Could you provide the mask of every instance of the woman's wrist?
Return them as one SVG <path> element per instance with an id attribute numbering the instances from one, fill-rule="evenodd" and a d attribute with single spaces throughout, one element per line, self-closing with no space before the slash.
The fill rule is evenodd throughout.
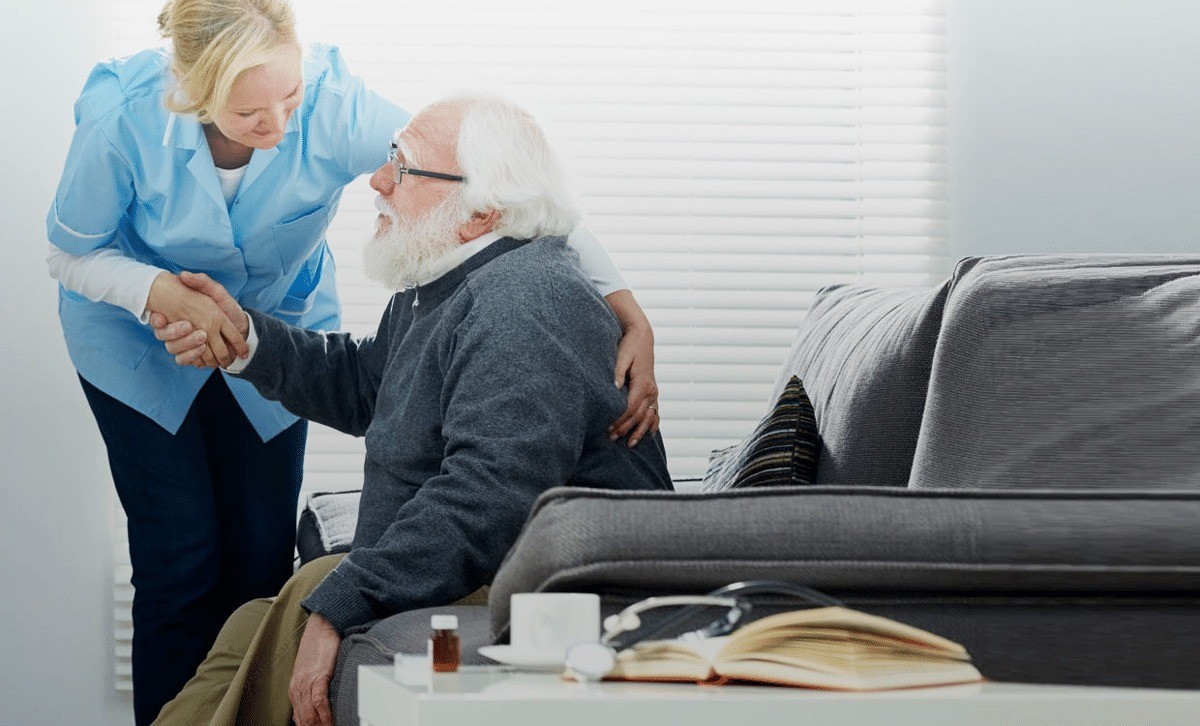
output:
<path id="1" fill-rule="evenodd" d="M 632 332 L 640 332 L 652 335 L 652 329 L 648 318 L 629 290 L 623 289 L 611 293 L 605 298 L 617 319 L 624 336 Z"/>
<path id="2" fill-rule="evenodd" d="M 164 271 L 158 274 L 151 285 L 147 298 L 146 305 L 147 312 L 162 311 L 165 303 L 164 297 L 169 295 L 169 290 L 171 286 L 171 280 L 175 277 L 171 273 Z"/>

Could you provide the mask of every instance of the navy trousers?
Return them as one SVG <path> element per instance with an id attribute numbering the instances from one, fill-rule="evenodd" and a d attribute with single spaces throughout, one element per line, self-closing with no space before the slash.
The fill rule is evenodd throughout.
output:
<path id="1" fill-rule="evenodd" d="M 106 445 L 113 479 L 127 516 L 134 589 L 132 667 L 136 724 L 150 724 L 165 703 L 172 699 L 197 670 L 226 618 L 245 601 L 275 595 L 292 574 L 298 498 L 308 422 L 301 420 L 264 444 L 248 421 L 219 373 L 214 372 L 198 395 L 178 432 L 172 435 L 149 418 L 80 379 Z"/>

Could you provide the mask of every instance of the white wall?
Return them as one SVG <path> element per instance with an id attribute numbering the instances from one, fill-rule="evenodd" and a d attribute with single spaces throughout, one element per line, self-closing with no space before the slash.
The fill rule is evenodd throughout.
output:
<path id="1" fill-rule="evenodd" d="M 131 703 L 112 688 L 110 510 L 111 482 L 98 433 L 66 354 L 56 314 L 54 285 L 46 274 L 43 259 L 46 242 L 43 218 L 62 167 L 73 126 L 71 105 L 99 51 L 89 25 L 97 23 L 86 0 L 46 2 L 0 0 L 0 61 L 4 64 L 3 111 L 0 115 L 0 217 L 4 222 L 4 261 L 0 271 L 0 296 L 6 329 L 0 351 L 3 386 L 0 395 L 0 570 L 3 574 L 0 621 L 0 725 L 132 724 Z"/>
<path id="2" fill-rule="evenodd" d="M 952 256 L 1026 252 L 1200 252 L 1200 58 L 1200 2 L 1186 0 L 951 0 L 949 8 L 950 128 L 950 232 Z"/>

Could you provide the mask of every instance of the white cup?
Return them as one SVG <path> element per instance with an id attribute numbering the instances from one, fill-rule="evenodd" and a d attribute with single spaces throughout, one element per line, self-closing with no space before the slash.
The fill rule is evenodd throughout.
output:
<path id="1" fill-rule="evenodd" d="M 510 643 L 514 650 L 551 655 L 556 658 L 563 657 L 568 647 L 579 642 L 594 642 L 599 640 L 600 618 L 600 597 L 595 594 L 573 593 L 523 593 L 511 595 Z"/>

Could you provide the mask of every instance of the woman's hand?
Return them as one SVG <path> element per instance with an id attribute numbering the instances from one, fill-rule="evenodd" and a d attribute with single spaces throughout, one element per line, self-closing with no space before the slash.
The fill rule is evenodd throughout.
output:
<path id="1" fill-rule="evenodd" d="M 646 436 L 656 433 L 659 427 L 658 396 L 659 392 L 654 373 L 654 340 L 653 331 L 643 311 L 628 290 L 620 290 L 611 294 L 606 298 L 621 324 L 623 332 L 618 348 L 614 384 L 619 388 L 628 383 L 628 404 L 626 410 L 608 429 L 611 441 L 628 435 L 628 445 L 633 448 Z"/>
<path id="2" fill-rule="evenodd" d="M 218 291 L 226 298 L 233 300 L 224 289 L 205 275 L 183 273 L 183 277 L 164 272 L 154 280 L 146 307 L 151 311 L 151 322 L 156 331 L 156 337 L 165 342 L 168 351 L 175 355 L 178 363 L 205 367 L 228 366 L 236 357 L 247 355 L 245 315 L 237 308 L 238 315 L 233 316 L 214 298 L 223 296 L 206 294 Z M 242 318 L 240 324 L 233 321 L 236 316 Z"/>

